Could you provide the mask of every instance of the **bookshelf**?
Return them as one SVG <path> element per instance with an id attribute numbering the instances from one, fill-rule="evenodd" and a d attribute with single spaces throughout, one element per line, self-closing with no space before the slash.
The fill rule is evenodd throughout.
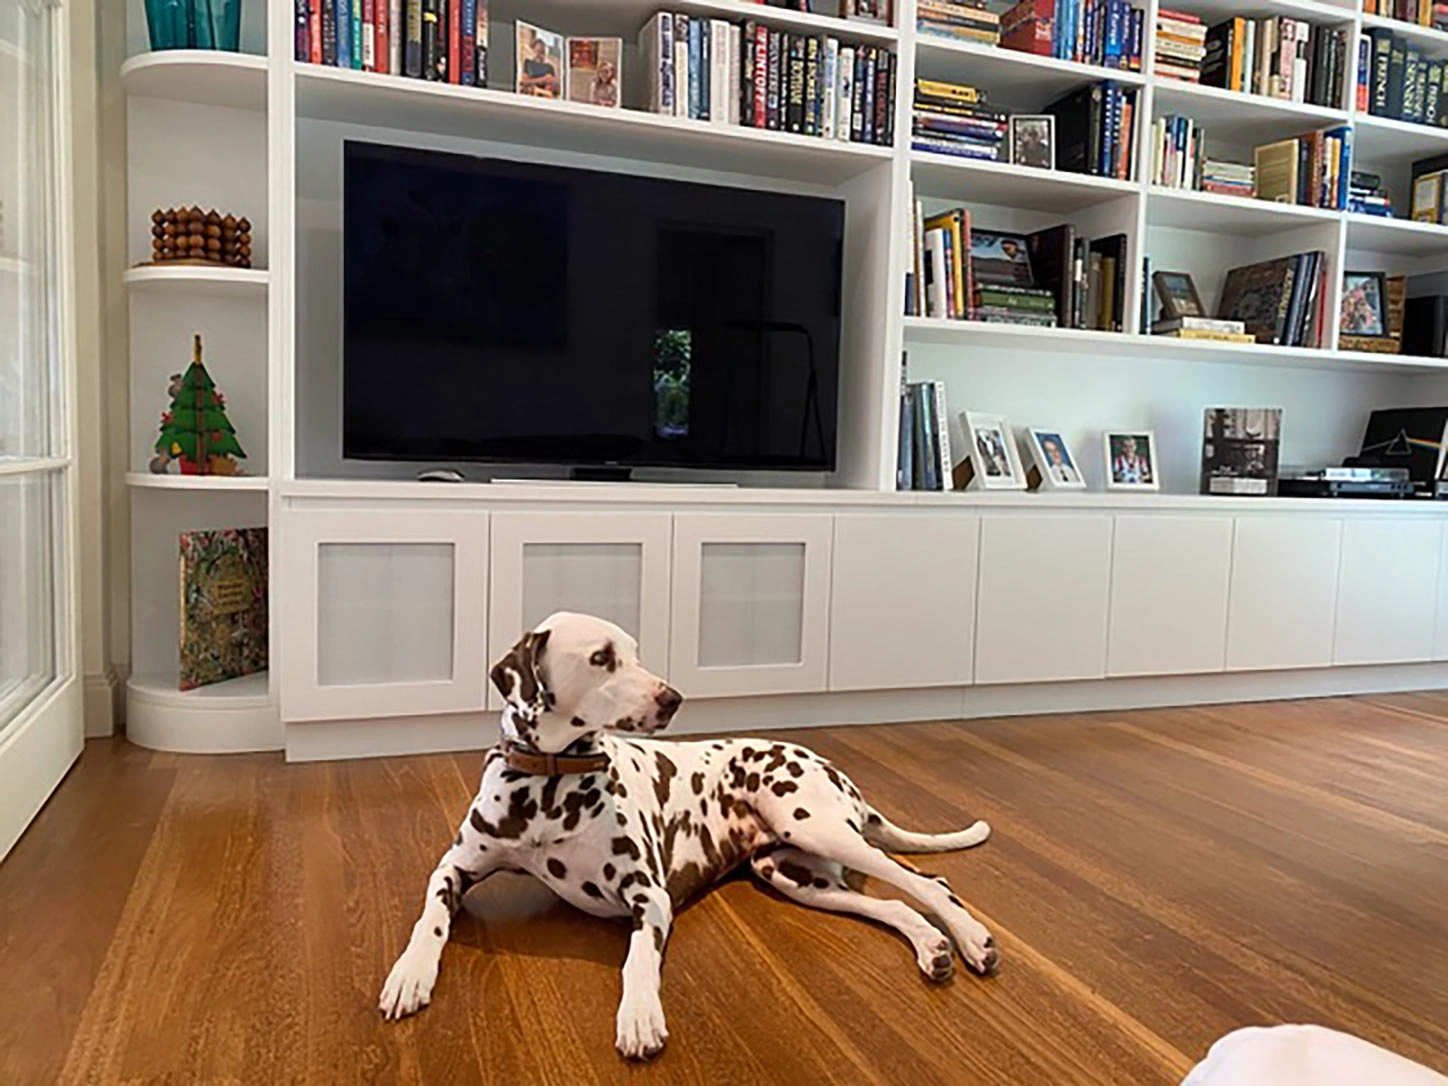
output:
<path id="1" fill-rule="evenodd" d="M 916 75 L 975 83 L 1013 112 L 1030 112 L 1074 88 L 1110 77 L 1139 89 L 1138 138 L 1158 115 L 1186 114 L 1206 126 L 1211 146 L 1240 161 L 1253 144 L 1346 123 L 1354 125 L 1358 162 L 1388 174 L 1397 206 L 1406 207 L 1406 167 L 1413 159 L 1448 150 L 1448 132 L 1333 109 L 1158 79 L 1147 44 L 1142 73 L 1124 73 L 916 33 L 913 0 L 900 0 L 894 28 L 730 0 L 493 0 L 491 87 L 466 88 L 294 62 L 293 5 L 275 0 L 246 8 L 242 53 L 145 53 L 143 0 L 127 0 L 131 53 L 119 76 L 127 98 L 130 262 L 144 260 L 147 218 L 153 207 L 195 203 L 233 209 L 253 219 L 257 267 L 243 274 L 227 269 L 133 268 L 124 276 L 131 316 L 131 464 L 133 596 L 140 601 L 175 593 L 174 534 L 185 527 L 265 523 L 273 526 L 273 600 L 287 589 L 278 526 L 296 510 L 315 507 L 361 514 L 425 506 L 451 513 L 503 504 L 564 511 L 704 506 L 807 516 L 820 509 L 998 509 L 1070 520 L 1115 510 L 1312 512 L 1317 517 L 1393 514 L 1379 505 L 1230 502 L 1195 495 L 1203 406 L 1271 404 L 1285 407 L 1284 464 L 1334 463 L 1356 448 L 1369 407 L 1438 402 L 1448 390 L 1448 360 L 1338 351 L 1335 330 L 1321 349 L 1179 341 L 1137 334 L 1144 300 L 1138 274 L 1128 274 L 1124 333 L 1042 329 L 903 316 L 911 189 L 932 209 L 968 205 L 983 228 L 1035 229 L 1068 220 L 1089 238 L 1125 232 L 1131 269 L 1149 252 L 1157 269 L 1191 271 L 1210 307 L 1226 267 L 1316 247 L 1329 252 L 1329 313 L 1336 313 L 1342 268 L 1448 272 L 1448 228 L 1150 186 L 1140 158 L 1132 181 L 1022 168 L 911 151 L 910 90 Z M 339 457 L 340 140 L 355 138 L 839 197 L 847 204 L 838 472 L 824 479 L 733 478 L 738 489 L 590 490 L 559 486 L 416 489 L 413 466 L 346 462 Z M 838 35 L 843 40 L 881 45 L 898 52 L 895 147 L 879 147 L 522 97 L 510 93 L 513 23 L 519 18 L 572 33 L 623 36 L 626 77 L 639 27 L 660 8 Z M 896 494 L 894 462 L 902 352 L 911 378 L 944 380 L 952 417 L 966 409 L 1003 413 L 1014 425 L 1055 425 L 1084 457 L 1098 457 L 1102 429 L 1142 427 L 1157 431 L 1166 486 L 1161 495 Z M 146 475 L 147 444 L 178 349 L 198 327 L 207 331 L 208 367 L 231 401 L 230 414 L 249 453 L 246 479 L 194 479 Z M 249 723 L 256 745 L 277 744 L 282 661 L 292 653 L 273 624 L 273 674 L 197 697 L 176 694 L 158 653 L 140 661 L 132 701 L 162 713 L 158 727 L 181 727 L 184 715 L 230 712 Z M 1252 15 L 1282 14 L 1356 29 L 1387 22 L 1361 15 L 1352 0 L 1257 0 Z M 133 610 L 132 642 L 173 650 L 175 610 L 147 604 Z M 1176 0 L 1167 6 L 1215 19 L 1242 10 L 1231 0 Z M 240 749 L 234 732 L 219 731 L 187 749 Z M 1448 52 L 1448 34 L 1392 27 Z M 1149 44 L 1160 4 L 1143 0 Z"/>

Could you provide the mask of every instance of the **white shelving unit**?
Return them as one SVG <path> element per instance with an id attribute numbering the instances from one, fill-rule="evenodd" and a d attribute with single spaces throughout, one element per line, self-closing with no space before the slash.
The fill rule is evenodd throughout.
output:
<path id="1" fill-rule="evenodd" d="M 492 25 L 493 87 L 466 88 L 294 62 L 292 5 L 278 0 L 249 8 L 241 53 L 144 53 L 142 0 L 129 0 L 133 56 L 121 73 L 129 102 L 132 260 L 145 259 L 149 210 L 159 204 L 221 205 L 253 219 L 258 267 L 250 272 L 136 268 L 127 274 L 132 310 L 132 548 L 152 558 L 135 572 L 135 598 L 162 591 L 177 527 L 266 522 L 275 530 L 289 515 L 313 509 L 436 522 L 445 541 L 454 518 L 507 506 L 583 514 L 616 508 L 739 509 L 759 517 L 880 507 L 941 515 L 1054 517 L 1091 526 L 1130 507 L 1144 514 L 1347 517 L 1396 512 L 1362 502 L 1320 506 L 1207 499 L 1195 494 L 1203 406 L 1277 404 L 1286 407 L 1285 462 L 1329 463 L 1354 450 L 1370 407 L 1437 401 L 1447 389 L 1448 361 L 1335 350 L 1271 347 L 1170 340 L 1135 334 L 1144 300 L 1138 275 L 1128 274 L 1125 333 L 1023 328 L 903 316 L 911 189 L 932 208 L 967 204 L 980 227 L 1027 230 L 1071 220 L 1086 237 L 1126 233 L 1131 267 L 1149 252 L 1157 269 L 1192 271 L 1211 306 L 1222 272 L 1233 265 L 1318 247 L 1328 251 L 1335 314 L 1340 270 L 1360 267 L 1417 273 L 1448 269 L 1448 229 L 1149 186 L 1139 165 L 1130 181 L 959 160 L 909 148 L 911 89 L 916 75 L 978 84 L 1006 109 L 1028 113 L 1082 84 L 1110 77 L 1139 88 L 1139 134 L 1160 114 L 1189 114 L 1229 148 L 1351 122 L 1360 163 L 1398 176 L 1416 158 L 1448 149 L 1448 132 L 1319 107 L 1157 79 L 1149 57 L 1159 0 L 1146 0 L 1146 71 L 1130 74 L 917 34 L 914 0 L 900 2 L 896 28 L 729 0 L 495 0 Z M 359 464 L 340 459 L 340 146 L 347 137 L 837 197 L 847 205 L 838 471 L 819 489 L 772 489 L 745 478 L 739 490 L 466 486 L 418 491 L 409 465 Z M 660 8 L 821 32 L 897 51 L 896 146 L 877 147 L 517 96 L 505 90 L 516 18 L 573 33 L 622 35 L 631 50 L 639 28 Z M 1167 492 L 1131 501 L 1118 495 L 979 495 L 893 493 L 902 352 L 912 377 L 945 380 L 952 415 L 966 408 L 1001 412 L 1017 424 L 1058 426 L 1085 461 L 1098 456 L 1101 429 L 1155 428 Z M 168 668 L 147 663 L 131 683 L 132 712 L 162 718 L 151 734 L 170 749 L 216 750 L 280 744 L 284 638 L 273 621 L 271 675 L 181 695 Z M 225 391 L 254 475 L 232 480 L 148 475 L 144 470 L 165 373 L 184 364 L 185 345 L 198 324 L 208 327 L 208 365 Z M 1285 14 L 1357 29 L 1376 24 L 1349 0 L 1257 0 L 1251 14 Z M 175 643 L 168 607 L 142 607 L 132 619 L 136 643 Z M 1182 0 L 1174 6 L 1214 19 L 1241 12 L 1232 0 Z M 273 604 L 286 596 L 282 558 L 273 553 Z M 1392 25 L 1445 50 L 1448 36 Z M 184 123 L 186 139 L 162 140 Z"/>

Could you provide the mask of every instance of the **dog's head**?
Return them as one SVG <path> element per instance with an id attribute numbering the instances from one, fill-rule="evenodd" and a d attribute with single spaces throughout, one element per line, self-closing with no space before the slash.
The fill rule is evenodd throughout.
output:
<path id="1" fill-rule="evenodd" d="M 507 701 L 519 739 L 537 749 L 557 753 L 579 739 L 605 729 L 648 734 L 666 728 L 682 702 L 682 695 L 639 664 L 637 640 L 615 624 L 592 616 L 559 611 L 528 632 L 491 668 L 491 680 Z"/>

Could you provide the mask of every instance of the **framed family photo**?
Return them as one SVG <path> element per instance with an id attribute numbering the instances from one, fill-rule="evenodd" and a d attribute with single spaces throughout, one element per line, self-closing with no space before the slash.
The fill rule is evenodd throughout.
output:
<path id="1" fill-rule="evenodd" d="M 566 84 L 567 98 L 572 101 L 612 108 L 619 108 L 623 45 L 622 39 L 613 37 L 568 38 L 566 45 L 568 61 Z"/>
<path id="2" fill-rule="evenodd" d="M 1345 271 L 1343 277 L 1343 289 L 1340 326 L 1342 332 L 1353 336 L 1376 337 L 1387 337 L 1389 333 L 1386 274 L 1381 272 L 1363 272 Z"/>
<path id="3" fill-rule="evenodd" d="M 565 40 L 564 36 L 519 20 L 516 24 L 516 52 L 515 91 L 520 94 L 551 99 L 561 99 L 564 93 L 565 67 Z"/>
<path id="4" fill-rule="evenodd" d="M 961 416 L 972 482 L 985 489 L 1026 489 L 1026 476 L 1013 440 L 1010 426 L 1002 416 L 975 412 L 964 412 Z"/>
<path id="5" fill-rule="evenodd" d="M 1153 287 L 1160 303 L 1160 320 L 1176 320 L 1186 317 L 1203 317 L 1207 315 L 1190 274 L 1182 272 L 1158 271 L 1152 275 Z"/>
<path id="6" fill-rule="evenodd" d="M 1114 490 L 1158 491 L 1160 487 L 1154 432 L 1137 430 L 1126 432 L 1109 432 L 1104 435 L 1104 446 L 1107 465 L 1107 489 Z"/>
<path id="7" fill-rule="evenodd" d="M 1051 115 L 1026 115 L 1022 114 L 1009 117 L 1009 159 L 1012 164 L 1047 169 L 1055 169 L 1055 117 Z"/>
<path id="8" fill-rule="evenodd" d="M 1027 471 L 1027 484 L 1030 489 L 1051 490 L 1085 490 L 1086 484 L 1078 462 L 1071 452 L 1063 434 L 1058 430 L 1030 428 L 1026 435 L 1028 452 L 1031 464 Z"/>

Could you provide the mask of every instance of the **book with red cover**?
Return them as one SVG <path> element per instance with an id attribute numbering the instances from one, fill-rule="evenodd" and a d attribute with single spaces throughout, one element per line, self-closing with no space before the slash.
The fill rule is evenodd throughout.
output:
<path id="1" fill-rule="evenodd" d="M 461 61 L 461 0 L 452 0 L 448 7 L 447 50 L 447 79 L 449 83 L 460 84 L 462 68 Z"/>

